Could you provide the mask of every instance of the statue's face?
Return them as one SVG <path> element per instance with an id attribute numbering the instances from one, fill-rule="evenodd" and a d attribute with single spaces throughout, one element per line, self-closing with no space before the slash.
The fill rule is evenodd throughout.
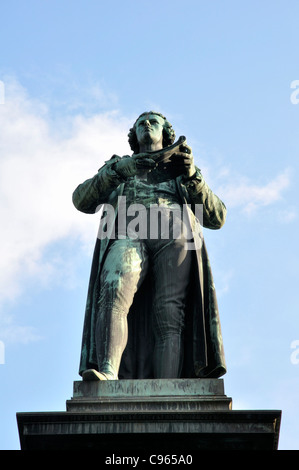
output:
<path id="1" fill-rule="evenodd" d="M 140 117 L 135 124 L 135 128 L 137 139 L 140 144 L 151 142 L 155 144 L 160 143 L 162 144 L 163 140 L 163 131 L 164 119 L 156 114 L 150 113 Z"/>

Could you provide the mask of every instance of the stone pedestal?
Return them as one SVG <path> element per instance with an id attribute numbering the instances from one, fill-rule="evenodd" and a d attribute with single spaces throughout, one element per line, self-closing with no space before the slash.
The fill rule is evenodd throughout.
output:
<path id="1" fill-rule="evenodd" d="M 224 394 L 223 379 L 179 379 L 173 380 L 161 379 L 159 380 L 135 380 L 74 382 L 73 398 L 66 401 L 66 412 L 18 413 L 17 418 L 22 451 L 28 449 L 39 450 L 43 449 L 60 450 L 96 450 L 107 455 L 134 455 L 145 453 L 191 454 L 200 450 L 277 450 L 281 411 L 269 410 L 232 411 L 232 400 Z"/>
<path id="2" fill-rule="evenodd" d="M 223 380 L 207 379 L 203 380 L 185 379 L 157 379 L 155 380 L 130 380 L 108 381 L 93 381 L 89 382 L 81 381 L 74 382 L 73 399 L 66 401 L 67 411 L 78 412 L 130 412 L 134 413 L 143 412 L 178 412 L 230 410 L 232 400 L 224 394 L 224 389 Z"/>

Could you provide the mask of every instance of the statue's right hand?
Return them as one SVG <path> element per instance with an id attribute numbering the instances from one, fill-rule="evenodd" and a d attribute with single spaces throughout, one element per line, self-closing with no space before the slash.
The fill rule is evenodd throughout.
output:
<path id="1" fill-rule="evenodd" d="M 140 154 L 136 154 L 131 157 L 133 159 L 136 161 L 136 165 L 138 169 L 150 170 L 157 166 L 156 165 L 155 161 L 151 158 L 150 159 L 149 154 L 145 153 L 138 153 Z"/>
<path id="2" fill-rule="evenodd" d="M 118 162 L 114 164 L 114 168 L 117 173 L 125 179 L 136 175 L 140 169 L 149 170 L 155 167 L 155 162 L 151 159 L 147 157 L 147 154 L 138 154 L 131 157 L 127 156 L 122 157 Z"/>

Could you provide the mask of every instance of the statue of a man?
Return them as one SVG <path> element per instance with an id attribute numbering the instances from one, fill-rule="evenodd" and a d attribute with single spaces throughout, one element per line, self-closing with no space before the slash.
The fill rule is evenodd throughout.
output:
<path id="1" fill-rule="evenodd" d="M 214 283 L 201 228 L 220 229 L 225 222 L 226 208 L 222 201 L 213 193 L 204 180 L 200 170 L 195 166 L 191 148 L 184 142 L 175 146 L 175 134 L 171 125 L 162 114 L 151 111 L 139 116 L 129 134 L 129 142 L 134 155 L 120 157 L 115 155 L 101 167 L 96 175 L 78 186 L 73 195 L 73 203 L 78 210 L 87 213 L 96 213 L 101 205 L 105 204 L 93 258 L 85 316 L 79 374 L 86 380 L 115 380 L 119 378 L 166 378 L 221 377 L 226 371 L 220 323 Z M 153 217 L 153 207 L 160 212 L 161 220 Z M 137 210 L 142 217 L 134 220 Z M 165 231 L 165 219 L 169 229 Z"/>

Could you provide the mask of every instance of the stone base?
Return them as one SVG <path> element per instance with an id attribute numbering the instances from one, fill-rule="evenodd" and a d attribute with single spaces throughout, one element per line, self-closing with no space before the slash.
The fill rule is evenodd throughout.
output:
<path id="1" fill-rule="evenodd" d="M 277 450 L 281 411 L 232 411 L 231 406 L 232 400 L 224 395 L 223 379 L 179 379 L 173 380 L 163 379 L 161 380 L 135 380 L 74 382 L 74 393 L 72 398 L 66 402 L 67 412 L 18 413 L 17 417 L 21 446 L 21 450 L 96 450 L 106 454 L 134 455 L 158 452 L 174 454 L 187 452 L 191 454 L 200 450 Z"/>
<path id="2" fill-rule="evenodd" d="M 89 382 L 81 381 L 74 382 L 73 399 L 66 401 L 67 411 L 78 412 L 157 412 L 163 411 L 168 412 L 229 410 L 233 401 L 224 394 L 224 389 L 223 380 L 213 379 L 196 380 L 192 379 L 158 379 L 154 380 L 130 380 L 108 381 L 93 381 Z"/>

